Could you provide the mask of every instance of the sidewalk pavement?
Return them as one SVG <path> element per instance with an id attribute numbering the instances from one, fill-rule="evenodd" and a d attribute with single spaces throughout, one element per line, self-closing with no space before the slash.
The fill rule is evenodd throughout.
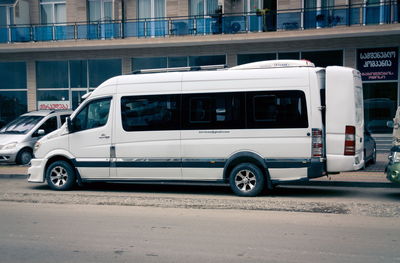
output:
<path id="1" fill-rule="evenodd" d="M 352 182 L 385 183 L 390 183 L 386 178 L 384 171 L 388 161 L 388 153 L 378 153 L 377 158 L 376 164 L 370 165 L 366 169 L 352 172 L 345 172 L 338 174 L 330 175 L 326 177 L 317 178 L 310 181 L 312 182 Z M 4 164 L 0 166 L 0 178 L 26 178 L 29 166 L 15 165 L 8 165 Z"/>

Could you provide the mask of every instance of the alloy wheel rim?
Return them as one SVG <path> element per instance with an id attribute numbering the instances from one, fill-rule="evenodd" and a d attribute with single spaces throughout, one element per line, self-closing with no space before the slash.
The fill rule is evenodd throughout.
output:
<path id="1" fill-rule="evenodd" d="M 64 168 L 60 166 L 57 166 L 53 168 L 50 173 L 50 179 L 53 184 L 58 187 L 64 186 L 68 179 L 68 174 L 65 168 Z"/>
<path id="2" fill-rule="evenodd" d="M 22 163 L 23 164 L 28 164 L 30 162 L 31 158 L 31 156 L 29 152 L 23 152 L 21 157 Z"/>
<path id="3" fill-rule="evenodd" d="M 238 189 L 243 192 L 248 192 L 254 189 L 256 185 L 257 182 L 255 174 L 249 170 L 242 170 L 238 172 L 235 177 L 235 184 Z"/>

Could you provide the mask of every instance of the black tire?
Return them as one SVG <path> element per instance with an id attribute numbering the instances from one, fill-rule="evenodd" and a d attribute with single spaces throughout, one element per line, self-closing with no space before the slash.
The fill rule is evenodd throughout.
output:
<path id="1" fill-rule="evenodd" d="M 241 196 L 251 197 L 256 196 L 262 192 L 264 188 L 265 184 L 265 179 L 264 175 L 260 169 L 256 165 L 249 163 L 242 163 L 233 168 L 230 174 L 229 180 L 230 186 L 232 190 L 236 195 Z"/>
<path id="2" fill-rule="evenodd" d="M 47 168 L 46 173 L 46 177 L 47 183 L 51 189 L 56 190 L 69 190 L 76 185 L 76 176 L 75 172 L 73 168 L 68 162 L 59 160 L 53 163 Z"/>
<path id="3" fill-rule="evenodd" d="M 25 165 L 29 164 L 33 156 L 32 150 L 28 148 L 24 148 L 17 154 L 16 161 L 17 164 Z"/>

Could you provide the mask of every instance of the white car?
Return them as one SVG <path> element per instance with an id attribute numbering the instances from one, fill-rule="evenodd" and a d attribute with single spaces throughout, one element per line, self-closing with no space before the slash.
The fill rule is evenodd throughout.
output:
<path id="1" fill-rule="evenodd" d="M 42 111 L 35 111 L 23 114 L 0 129 L 0 163 L 7 163 L 28 164 L 31 160 L 33 156 L 33 148 L 36 141 L 45 135 L 59 128 L 64 123 L 66 118 L 71 115 L 72 111 L 40 110 Z"/>

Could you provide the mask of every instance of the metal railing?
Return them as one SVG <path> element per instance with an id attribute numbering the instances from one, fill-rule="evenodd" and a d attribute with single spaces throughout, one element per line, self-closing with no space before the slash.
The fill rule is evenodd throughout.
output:
<path id="1" fill-rule="evenodd" d="M 342 26 L 390 24 L 399 22 L 399 7 L 396 1 L 390 1 L 384 4 L 370 5 L 352 5 L 334 6 L 326 8 L 306 9 L 293 9 L 252 13 L 243 13 L 202 16 L 170 17 L 129 20 L 118 20 L 95 22 L 85 22 L 39 25 L 13 25 L 5 27 L 0 27 L 0 43 L 30 42 L 76 40 L 87 40 L 116 39 L 132 37 L 140 38 L 153 37 L 163 37 L 193 35 L 231 34 L 255 32 L 297 30 L 301 30 Z"/>

